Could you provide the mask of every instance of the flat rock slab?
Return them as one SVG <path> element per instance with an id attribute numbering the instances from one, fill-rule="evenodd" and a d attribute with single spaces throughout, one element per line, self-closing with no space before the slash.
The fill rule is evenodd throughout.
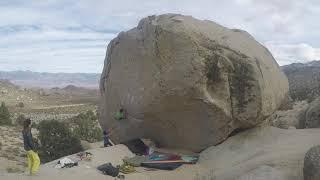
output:
<path id="1" fill-rule="evenodd" d="M 312 147 L 320 144 L 320 129 L 296 129 L 290 130 L 280 129 L 273 127 L 259 127 L 244 132 L 230 138 L 225 142 L 215 147 L 211 147 L 201 153 L 199 164 L 208 168 L 214 170 L 215 174 L 219 180 L 232 180 L 246 174 L 259 167 L 265 165 L 274 168 L 279 171 L 289 180 L 303 180 L 303 169 L 305 153 Z"/>

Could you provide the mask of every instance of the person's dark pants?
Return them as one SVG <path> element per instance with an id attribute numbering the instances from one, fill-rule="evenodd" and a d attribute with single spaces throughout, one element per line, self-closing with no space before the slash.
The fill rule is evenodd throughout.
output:
<path id="1" fill-rule="evenodd" d="M 109 142 L 105 143 L 104 142 L 104 147 L 114 146 Z"/>

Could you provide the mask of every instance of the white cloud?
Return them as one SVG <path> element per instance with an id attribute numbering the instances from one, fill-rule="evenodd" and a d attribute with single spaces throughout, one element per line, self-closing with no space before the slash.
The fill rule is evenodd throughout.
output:
<path id="1" fill-rule="evenodd" d="M 116 34 L 94 32 L 89 30 L 71 31 L 52 29 L 48 29 L 32 30 L 13 32 L 3 37 L 3 38 L 0 42 L 0 64 L 1 70 L 31 70 L 36 71 L 67 72 L 92 72 L 96 73 L 101 71 L 105 54 L 105 51 L 108 41 L 113 38 Z"/>
<path id="2" fill-rule="evenodd" d="M 69 31 L 65 30 L 49 29 L 44 29 L 46 30 L 34 31 L 35 30 L 27 31 L 20 31 L 16 33 L 11 33 L 3 37 L 2 38 L 0 42 L 0 47 L 3 46 L 7 46 L 8 44 L 23 43 L 31 43 L 29 42 L 36 43 L 46 41 L 46 42 L 53 41 L 70 41 L 75 40 L 73 41 L 80 40 L 109 40 L 113 38 L 114 38 L 115 34 L 108 33 L 104 33 L 89 31 Z"/>
<path id="3" fill-rule="evenodd" d="M 279 42 L 268 42 L 264 44 L 270 49 L 280 65 L 284 65 L 289 63 L 298 62 L 306 62 L 314 60 L 320 60 L 320 48 L 315 48 L 310 45 L 305 43 L 295 44 L 287 44 Z"/>

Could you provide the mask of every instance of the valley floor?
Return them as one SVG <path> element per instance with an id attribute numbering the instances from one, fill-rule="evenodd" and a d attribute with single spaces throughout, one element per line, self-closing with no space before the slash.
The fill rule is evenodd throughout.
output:
<path id="1" fill-rule="evenodd" d="M 21 132 L 22 128 L 17 125 L 17 118 L 22 115 L 26 118 L 30 118 L 33 124 L 37 124 L 42 121 L 49 120 L 67 121 L 81 113 L 85 113 L 89 110 L 96 111 L 98 95 L 95 90 L 89 89 L 79 88 L 71 86 L 62 89 L 58 88 L 52 89 L 29 89 L 21 88 L 8 81 L 0 81 L 0 103 L 3 101 L 10 111 L 11 119 L 14 125 L 15 126 L 0 126 L 0 173 L 8 172 L 13 173 L 25 171 L 26 165 L 26 154 L 23 148 L 23 142 Z"/>

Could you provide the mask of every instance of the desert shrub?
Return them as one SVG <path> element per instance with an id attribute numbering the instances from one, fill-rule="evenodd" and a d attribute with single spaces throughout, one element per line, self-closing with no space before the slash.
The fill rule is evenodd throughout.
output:
<path id="1" fill-rule="evenodd" d="M 100 126 L 99 127 L 98 119 L 95 113 L 94 112 L 89 110 L 85 113 L 81 113 L 72 119 L 73 125 L 74 126 L 73 130 L 74 134 L 80 138 L 82 140 L 84 140 L 92 143 L 93 142 L 101 141 L 102 139 L 102 130 Z"/>
<path id="2" fill-rule="evenodd" d="M 17 118 L 15 124 L 18 125 L 23 126 L 23 124 L 26 119 L 26 117 L 22 114 L 20 114 Z"/>
<path id="3" fill-rule="evenodd" d="M 49 120 L 51 121 L 44 121 L 40 122 L 38 127 L 40 144 L 39 153 L 42 162 L 48 162 L 62 157 L 82 151 L 82 148 L 80 143 L 80 139 L 74 135 L 70 129 L 65 123 L 54 120 Z"/>
<path id="4" fill-rule="evenodd" d="M 25 107 L 23 106 L 25 106 L 23 102 L 19 102 L 16 106 L 16 107 L 23 108 Z"/>
<path id="5" fill-rule="evenodd" d="M 0 108 L 0 125 L 11 125 L 12 123 L 11 116 L 10 118 L 10 113 L 4 102 L 2 102 Z"/>

